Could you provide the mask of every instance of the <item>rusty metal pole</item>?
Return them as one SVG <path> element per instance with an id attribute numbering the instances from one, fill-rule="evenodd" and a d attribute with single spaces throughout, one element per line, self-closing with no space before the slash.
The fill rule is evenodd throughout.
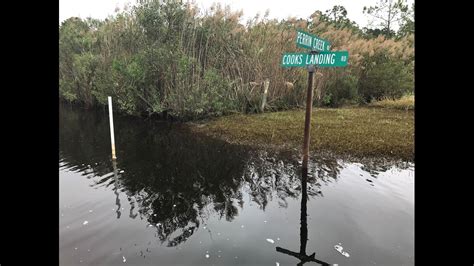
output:
<path id="1" fill-rule="evenodd" d="M 306 107 L 305 124 L 304 133 L 303 156 L 303 161 L 302 165 L 303 167 L 303 171 L 307 171 L 308 167 L 309 149 L 310 136 L 311 120 L 312 109 L 313 95 L 313 77 L 315 70 L 315 66 L 309 64 L 308 69 L 308 83 L 307 96 Z M 312 54 L 315 52 L 311 52 Z"/>

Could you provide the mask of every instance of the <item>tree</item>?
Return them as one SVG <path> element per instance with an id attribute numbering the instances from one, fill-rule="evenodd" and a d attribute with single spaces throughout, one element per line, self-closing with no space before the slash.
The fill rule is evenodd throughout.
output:
<path id="1" fill-rule="evenodd" d="M 377 5 L 363 8 L 363 12 L 373 17 L 373 19 L 370 23 L 372 27 L 381 27 L 382 33 L 388 37 L 394 37 L 395 33 L 394 29 L 397 23 L 399 27 L 403 17 L 402 15 L 408 11 L 408 5 L 406 4 L 406 0 L 379 0 Z"/>
<path id="2" fill-rule="evenodd" d="M 59 68 L 60 90 L 60 95 L 69 101 L 79 100 L 83 100 L 82 96 L 90 100 L 90 91 L 86 91 L 80 82 L 85 80 L 90 81 L 92 80 L 82 79 L 83 75 L 79 73 L 90 65 L 86 63 L 87 56 L 81 58 L 81 54 L 88 53 L 91 47 L 91 39 L 87 36 L 89 31 L 89 27 L 87 23 L 79 18 L 73 17 L 63 21 L 59 29 Z M 86 104 L 90 104 L 89 100 Z"/>
<path id="3" fill-rule="evenodd" d="M 334 25 L 336 29 L 349 28 L 354 30 L 358 30 L 358 26 L 355 22 L 350 20 L 347 16 L 347 11 L 344 6 L 336 5 L 331 9 L 327 10 L 326 10 L 325 14 L 321 16 L 323 20 L 324 21 L 328 22 Z"/>
<path id="4" fill-rule="evenodd" d="M 401 13 L 401 25 L 398 31 L 398 36 L 401 37 L 411 34 L 414 34 L 415 29 L 414 28 L 414 12 L 415 6 L 413 2 L 411 9 L 406 9 L 406 11 Z"/>
<path id="5" fill-rule="evenodd" d="M 332 9 L 326 10 L 326 15 L 331 18 L 333 18 L 333 21 L 337 22 L 343 20 L 347 19 L 347 11 L 343 6 L 335 5 Z"/>
<path id="6" fill-rule="evenodd" d="M 365 38 L 370 39 L 377 38 L 379 35 L 383 35 L 388 37 L 393 36 L 394 36 L 395 32 L 391 30 L 389 32 L 389 30 L 385 28 L 381 29 L 377 28 L 370 28 L 364 27 L 363 30 Z"/>

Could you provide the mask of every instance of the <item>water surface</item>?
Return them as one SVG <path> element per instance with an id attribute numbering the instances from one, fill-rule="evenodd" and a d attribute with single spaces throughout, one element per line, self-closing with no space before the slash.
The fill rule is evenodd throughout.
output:
<path id="1" fill-rule="evenodd" d="M 248 147 L 229 144 L 220 140 L 194 134 L 182 125 L 149 121 L 114 115 L 117 162 L 112 163 L 107 110 L 85 111 L 63 105 L 60 110 L 60 156 L 59 167 L 60 189 L 60 265 L 302 265 L 336 264 L 341 265 L 414 265 L 414 164 L 388 165 L 354 163 L 334 158 L 320 158 L 313 155 L 308 176 L 302 180 L 300 161 L 296 155 L 256 150 Z M 350 257 L 343 256 L 336 248 L 339 244 Z M 302 194 L 302 186 L 308 189 Z"/>

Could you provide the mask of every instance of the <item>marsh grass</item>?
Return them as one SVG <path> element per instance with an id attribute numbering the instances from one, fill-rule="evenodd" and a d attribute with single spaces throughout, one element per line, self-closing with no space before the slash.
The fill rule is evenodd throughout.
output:
<path id="1" fill-rule="evenodd" d="M 415 106 L 415 104 L 414 95 L 406 95 L 401 98 L 396 100 L 390 99 L 387 98 L 379 101 L 375 101 L 375 102 L 369 104 L 369 106 L 373 107 L 390 108 L 404 110 L 414 110 Z"/>
<path id="2" fill-rule="evenodd" d="M 385 157 L 410 161 L 414 161 L 414 112 L 388 108 L 352 108 L 326 109 L 313 109 L 311 125 L 311 132 L 310 151 L 315 152 L 329 152 L 341 155 L 360 157 Z M 228 142 L 284 150 L 301 150 L 303 140 L 305 110 L 299 110 L 287 111 L 250 115 L 244 115 L 240 114 L 218 118 L 192 126 L 193 130 L 227 140 Z"/>

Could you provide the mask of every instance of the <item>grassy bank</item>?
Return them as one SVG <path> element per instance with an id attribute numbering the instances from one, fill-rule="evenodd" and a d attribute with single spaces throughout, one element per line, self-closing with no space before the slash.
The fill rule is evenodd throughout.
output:
<path id="1" fill-rule="evenodd" d="M 406 111 L 393 108 L 359 108 L 321 109 L 313 109 L 310 148 L 312 152 L 327 152 L 358 157 L 364 157 L 383 156 L 410 161 L 414 160 L 414 112 L 410 110 Z M 300 110 L 250 115 L 235 115 L 224 117 L 198 124 L 193 124 L 193 130 L 227 140 L 228 142 L 278 149 L 294 149 L 301 150 L 303 139 L 305 110 Z"/>

